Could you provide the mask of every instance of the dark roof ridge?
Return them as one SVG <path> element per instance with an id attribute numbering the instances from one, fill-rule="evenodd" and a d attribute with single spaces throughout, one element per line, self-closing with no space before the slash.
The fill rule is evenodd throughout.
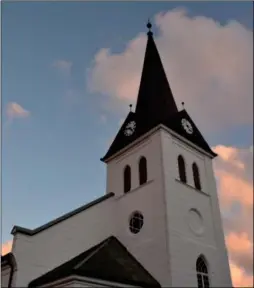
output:
<path id="1" fill-rule="evenodd" d="M 111 235 L 99 243 L 62 264 L 33 280 L 29 283 L 28 287 L 36 287 L 47 284 L 52 283 L 61 279 L 72 276 L 78 276 L 92 278 L 100 280 L 114 282 L 118 282 L 123 284 L 132 285 L 135 287 L 142 287 L 157 288 L 161 287 L 158 281 L 151 275 L 149 271 L 145 269 L 142 265 L 114 235 Z M 126 253 L 127 259 L 135 263 L 135 269 L 141 269 L 142 273 L 145 273 L 146 280 L 144 280 L 143 275 L 141 279 L 134 279 L 122 278 L 122 283 L 118 276 L 112 278 L 112 274 L 104 274 L 99 272 L 101 267 L 93 266 L 92 262 L 88 263 L 95 255 L 95 257 L 105 249 L 121 249 L 120 252 Z M 108 259 L 114 259 L 111 254 Z M 89 265 L 86 268 L 82 265 Z M 121 262 L 115 261 L 119 264 Z M 97 275 L 98 271 L 100 275 Z M 126 270 L 123 272 L 126 273 Z"/>
<path id="2" fill-rule="evenodd" d="M 11 231 L 11 234 L 14 235 L 17 233 L 26 234 L 24 235 L 32 236 L 40 232 L 49 228 L 54 225 L 59 223 L 83 211 L 95 205 L 100 203 L 105 200 L 114 196 L 115 194 L 111 192 L 105 195 L 94 200 L 93 201 L 86 204 L 59 217 L 45 224 L 34 229 L 30 229 L 18 226 L 14 226 Z"/>

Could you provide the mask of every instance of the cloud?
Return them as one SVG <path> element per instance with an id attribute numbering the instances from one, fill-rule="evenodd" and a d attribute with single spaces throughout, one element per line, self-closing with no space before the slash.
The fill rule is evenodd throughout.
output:
<path id="1" fill-rule="evenodd" d="M 12 240 L 10 240 L 2 244 L 1 255 L 4 255 L 10 252 L 11 252 L 12 248 Z"/>
<path id="2" fill-rule="evenodd" d="M 70 61 L 64 60 L 57 60 L 53 62 L 52 66 L 58 70 L 66 75 L 70 75 L 72 66 L 74 64 Z"/>
<path id="3" fill-rule="evenodd" d="M 231 255 L 232 262 L 239 266 L 239 267 L 243 268 L 246 273 L 247 274 L 251 274 L 253 270 L 253 242 L 250 241 L 249 236 L 246 232 L 239 234 L 232 232 L 227 235 L 226 239 L 226 243 Z"/>
<path id="4" fill-rule="evenodd" d="M 234 286 L 237 287 L 252 287 L 253 283 L 253 160 L 253 146 L 247 149 L 243 149 L 219 145 L 212 148 L 219 156 L 215 161 L 214 165 L 217 182 L 220 203 L 223 219 L 226 242 L 229 254 L 231 272 Z"/>
<path id="5" fill-rule="evenodd" d="M 246 274 L 243 270 L 238 267 L 238 266 L 231 262 L 230 265 L 231 274 L 233 277 L 233 283 L 234 287 L 253 287 L 253 276 L 247 275 Z"/>
<path id="6" fill-rule="evenodd" d="M 7 108 L 6 113 L 9 120 L 16 118 L 25 118 L 29 116 L 30 114 L 30 112 L 24 109 L 22 106 L 15 102 L 11 102 L 7 104 Z"/>
<path id="7" fill-rule="evenodd" d="M 165 13 L 160 13 L 155 16 L 155 23 L 158 29 L 155 39 L 178 106 L 184 100 L 187 111 L 200 123 L 200 129 L 226 128 L 253 122 L 253 97 L 253 33 L 238 22 L 233 20 L 223 25 L 211 18 L 200 16 L 190 17 L 182 7 Z M 145 34 L 139 34 L 127 44 L 125 50 L 121 53 L 112 53 L 110 49 L 104 48 L 97 52 L 87 78 L 87 83 L 91 92 L 99 92 L 105 95 L 112 104 L 118 101 L 124 101 L 128 103 L 135 103 L 137 95 L 147 38 Z"/>

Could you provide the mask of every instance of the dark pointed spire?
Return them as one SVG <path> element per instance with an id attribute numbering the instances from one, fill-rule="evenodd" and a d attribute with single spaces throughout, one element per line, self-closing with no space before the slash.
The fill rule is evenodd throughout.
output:
<path id="1" fill-rule="evenodd" d="M 183 137 L 210 154 L 213 158 L 215 155 L 210 148 L 184 108 L 184 104 L 182 101 L 183 108 L 179 113 L 172 93 L 157 49 L 153 38 L 153 34 L 151 30 L 152 26 L 149 20 L 146 27 L 150 30 L 147 32 L 148 38 L 145 55 L 137 102 L 135 113 L 131 111 L 131 105 L 130 107 L 130 111 L 109 149 L 106 154 L 101 160 L 103 161 L 107 161 L 115 155 L 143 135 L 160 124 L 162 124 Z M 183 119 L 191 123 L 194 131 L 192 134 L 188 134 L 182 124 Z M 126 133 L 130 124 L 134 127 L 131 133 Z"/>
<path id="2" fill-rule="evenodd" d="M 152 126 L 160 123 L 174 114 L 178 112 L 176 104 L 165 73 L 160 57 L 153 38 L 153 33 L 151 32 L 152 24 L 148 20 L 147 27 L 149 30 L 147 34 L 148 38 L 145 55 L 141 79 L 135 113 L 142 123 L 149 121 Z"/>
<path id="3" fill-rule="evenodd" d="M 152 26 L 152 25 L 149 19 L 148 18 L 148 22 L 147 25 L 146 25 L 149 30 L 147 34 L 148 36 L 152 36 L 153 34 L 151 30 Z"/>

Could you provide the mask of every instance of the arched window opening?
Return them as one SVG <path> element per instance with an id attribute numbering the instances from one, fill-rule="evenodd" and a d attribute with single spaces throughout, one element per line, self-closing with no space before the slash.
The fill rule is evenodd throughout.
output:
<path id="1" fill-rule="evenodd" d="M 194 184 L 196 189 L 201 190 L 201 185 L 199 171 L 198 167 L 196 163 L 193 163 L 192 168 L 193 172 Z"/>
<path id="2" fill-rule="evenodd" d="M 140 161 L 139 162 L 139 184 L 141 185 L 147 182 L 147 161 L 145 157 L 141 157 Z"/>
<path id="3" fill-rule="evenodd" d="M 131 169 L 129 165 L 127 165 L 124 170 L 124 193 L 125 193 L 131 190 Z"/>
<path id="4" fill-rule="evenodd" d="M 185 163 L 184 159 L 181 154 L 180 156 L 179 154 L 178 158 L 178 162 L 179 176 L 181 181 L 185 183 L 187 182 L 186 174 Z"/>
<path id="5" fill-rule="evenodd" d="M 208 269 L 205 260 L 202 256 L 199 256 L 196 262 L 196 268 L 197 276 L 198 288 L 209 288 L 210 286 L 209 280 Z"/>

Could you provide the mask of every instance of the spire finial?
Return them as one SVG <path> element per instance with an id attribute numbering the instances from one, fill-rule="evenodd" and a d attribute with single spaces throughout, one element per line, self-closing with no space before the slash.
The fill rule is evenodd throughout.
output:
<path id="1" fill-rule="evenodd" d="M 149 30 L 147 34 L 148 36 L 152 36 L 153 34 L 151 31 L 152 25 L 150 21 L 150 19 L 148 19 L 147 25 L 146 25 Z"/>
<path id="2" fill-rule="evenodd" d="M 184 110 L 184 104 L 186 103 L 182 102 L 181 103 Z"/>
<path id="3" fill-rule="evenodd" d="M 130 112 L 132 112 L 132 104 L 129 105 L 130 109 Z"/>

